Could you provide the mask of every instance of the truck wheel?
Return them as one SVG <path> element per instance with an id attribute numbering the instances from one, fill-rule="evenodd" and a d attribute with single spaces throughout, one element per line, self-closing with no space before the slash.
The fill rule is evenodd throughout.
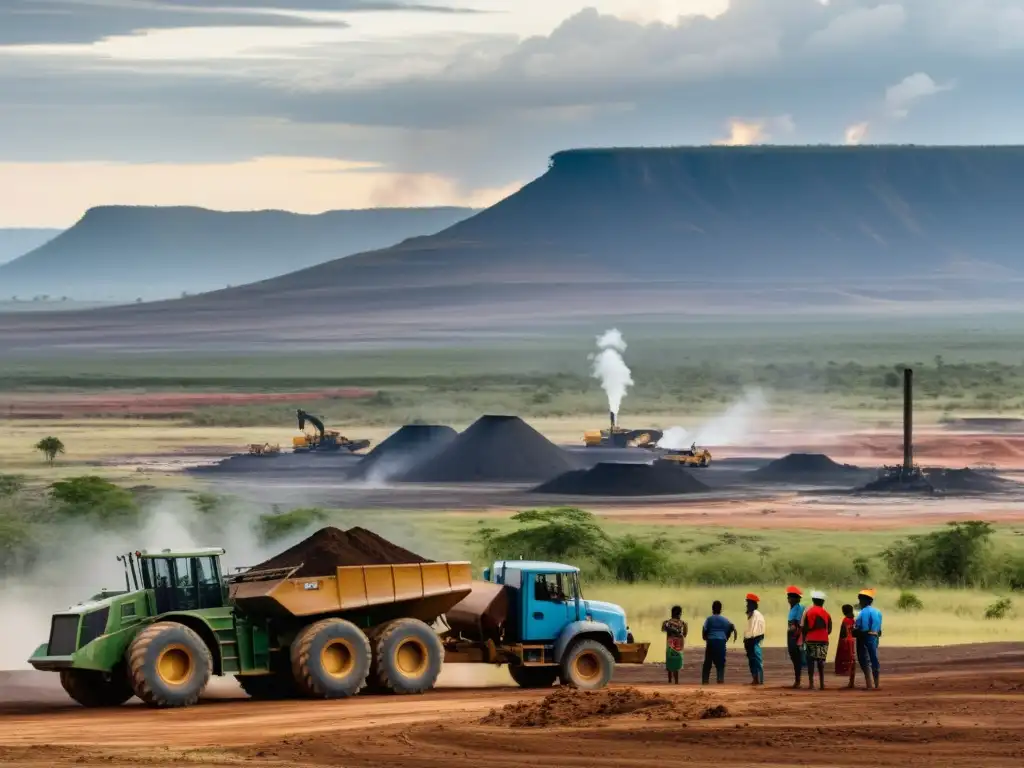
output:
<path id="1" fill-rule="evenodd" d="M 301 630 L 291 645 L 290 657 L 292 670 L 299 692 L 309 697 L 330 699 L 355 695 L 364 684 L 370 668 L 371 652 L 368 638 L 355 624 L 342 619 L 326 619 L 314 623 Z"/>
<path id="2" fill-rule="evenodd" d="M 153 624 L 140 631 L 129 646 L 127 656 L 130 683 L 135 694 L 148 705 L 161 708 L 189 706 L 195 704 L 208 683 L 212 668 L 212 660 L 210 650 L 198 634 L 183 624 L 166 621 Z"/>
<path id="3" fill-rule="evenodd" d="M 582 639 L 572 644 L 562 658 L 561 663 L 560 677 L 563 684 L 583 690 L 597 690 L 605 687 L 611 680 L 615 663 L 614 658 L 607 648 L 598 641 L 591 639 Z"/>
<path id="4" fill-rule="evenodd" d="M 552 686 L 559 676 L 559 669 L 556 667 L 534 666 L 517 665 L 509 667 L 510 675 L 519 687 L 530 689 L 548 688 Z"/>
<path id="5" fill-rule="evenodd" d="M 130 699 L 134 694 L 123 665 L 119 665 L 110 673 L 80 669 L 68 669 L 60 670 L 59 674 L 61 685 L 71 698 L 82 706 L 91 708 L 120 706 Z"/>
<path id="6" fill-rule="evenodd" d="M 374 633 L 375 639 L 373 651 L 374 672 L 373 689 L 381 688 L 395 694 L 416 694 L 425 692 L 434 686 L 442 668 L 444 651 L 439 637 L 426 623 L 415 619 L 405 618 L 391 621 Z"/>

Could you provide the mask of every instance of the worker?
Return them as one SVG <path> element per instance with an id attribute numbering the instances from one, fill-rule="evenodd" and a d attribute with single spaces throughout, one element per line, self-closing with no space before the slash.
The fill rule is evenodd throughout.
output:
<path id="1" fill-rule="evenodd" d="M 856 617 L 854 626 L 857 643 L 858 659 L 868 689 L 879 689 L 880 666 L 878 658 L 878 647 L 879 639 L 882 633 L 882 614 L 873 604 L 875 593 L 875 589 L 864 589 L 858 595 L 858 602 L 861 610 Z"/>
<path id="2" fill-rule="evenodd" d="M 797 586 L 788 586 L 786 590 L 787 601 L 790 607 L 788 615 L 787 640 L 787 647 L 790 659 L 793 665 L 795 677 L 795 681 L 792 688 L 797 689 L 801 687 L 804 652 L 801 624 L 803 619 L 804 607 L 801 603 L 802 597 L 802 592 Z"/>
<path id="3" fill-rule="evenodd" d="M 749 592 L 746 596 L 746 611 L 748 619 L 744 634 L 744 646 L 752 679 L 751 685 L 757 686 L 764 684 L 762 645 L 766 630 L 766 623 L 764 617 L 758 609 L 760 600 L 758 595 Z"/>
<path id="4" fill-rule="evenodd" d="M 684 667 L 684 647 L 685 639 L 688 633 L 688 624 L 681 618 L 682 608 L 678 605 L 671 608 L 671 618 L 664 621 L 662 625 L 662 630 L 666 635 L 666 668 L 669 684 L 679 684 L 679 671 Z"/>
<path id="5" fill-rule="evenodd" d="M 812 606 L 804 613 L 801 625 L 808 671 L 809 689 L 814 689 L 815 668 L 819 675 L 819 689 L 823 691 L 825 687 L 824 676 L 824 667 L 827 656 L 829 644 L 829 638 L 833 629 L 832 618 L 824 608 L 826 596 L 824 592 L 818 591 L 811 591 Z"/>
<path id="6" fill-rule="evenodd" d="M 702 636 L 706 644 L 705 651 L 705 657 L 702 672 L 702 684 L 706 685 L 709 683 L 711 668 L 715 667 L 718 685 L 724 683 L 727 641 L 730 637 L 735 641 L 738 637 L 736 629 L 732 622 L 722 615 L 722 602 L 715 600 L 712 605 L 712 615 L 705 620 L 702 631 Z"/>
<path id="7" fill-rule="evenodd" d="M 835 675 L 842 677 L 849 677 L 848 687 L 855 688 L 855 672 L 857 667 L 856 640 L 854 636 L 854 613 L 853 606 L 849 604 L 843 604 L 842 609 L 844 617 L 840 626 L 839 638 L 835 660 Z"/>

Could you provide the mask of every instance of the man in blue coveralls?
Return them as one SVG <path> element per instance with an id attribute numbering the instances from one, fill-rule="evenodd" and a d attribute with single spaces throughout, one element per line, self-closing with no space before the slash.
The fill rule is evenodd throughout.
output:
<path id="1" fill-rule="evenodd" d="M 872 589 L 864 589 L 858 595 L 860 611 L 855 620 L 854 627 L 854 634 L 856 639 L 857 657 L 866 682 L 866 687 L 870 690 L 879 688 L 880 665 L 878 658 L 878 644 L 882 631 L 882 613 L 872 605 L 876 591 Z"/>
<path id="2" fill-rule="evenodd" d="M 702 684 L 708 685 L 712 666 L 716 669 L 717 681 L 718 685 L 724 683 L 726 656 L 726 645 L 730 635 L 735 642 L 738 635 L 735 627 L 731 621 L 721 615 L 722 605 L 720 601 L 714 601 L 712 607 L 712 615 L 705 620 L 702 631 L 702 636 L 706 643 L 705 656 L 702 672 Z"/>

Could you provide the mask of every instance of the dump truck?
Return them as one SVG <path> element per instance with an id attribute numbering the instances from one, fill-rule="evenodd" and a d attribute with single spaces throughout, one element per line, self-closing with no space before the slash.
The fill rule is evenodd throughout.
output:
<path id="1" fill-rule="evenodd" d="M 337 567 L 330 576 L 295 576 L 302 566 L 280 569 L 250 569 L 229 577 L 221 576 L 222 549 L 138 551 L 118 557 L 124 566 L 126 589 L 100 592 L 87 601 L 53 615 L 49 638 L 27 660 L 34 669 L 59 672 L 61 684 L 72 699 L 87 707 L 119 706 L 135 695 L 151 707 L 181 707 L 196 703 L 212 675 L 232 675 L 253 699 L 304 697 L 330 699 L 352 696 L 360 691 L 417 694 L 433 688 L 444 662 L 508 664 L 514 680 L 525 688 L 560 681 L 584 689 L 602 688 L 611 678 L 615 663 L 642 663 L 648 644 L 630 644 L 621 607 L 582 599 L 577 567 L 519 561 L 496 563 L 484 582 L 474 582 L 468 561 Z"/>
<path id="2" fill-rule="evenodd" d="M 369 447 L 370 441 L 366 439 L 350 439 L 333 430 L 327 430 L 323 420 L 301 409 L 297 409 L 298 429 L 304 433 L 292 438 L 293 452 L 300 453 L 316 451 L 333 451 L 344 450 L 355 452 Z M 307 422 L 315 429 L 315 434 L 309 434 L 304 431 Z"/>
<path id="3" fill-rule="evenodd" d="M 280 445 L 267 443 L 254 443 L 248 445 L 248 451 L 249 455 L 264 456 L 280 455 Z"/>
<path id="4" fill-rule="evenodd" d="M 615 413 L 609 412 L 610 424 L 609 428 L 601 430 L 589 430 L 584 433 L 584 447 L 646 448 L 650 450 L 654 448 L 663 435 L 661 430 L 651 428 L 645 429 L 628 429 L 617 426 Z"/>
<path id="5" fill-rule="evenodd" d="M 705 448 L 698 448 L 694 443 L 689 450 L 670 450 L 658 456 L 656 461 L 661 462 L 673 463 L 680 466 L 707 468 L 711 462 L 712 456 L 710 451 Z"/>

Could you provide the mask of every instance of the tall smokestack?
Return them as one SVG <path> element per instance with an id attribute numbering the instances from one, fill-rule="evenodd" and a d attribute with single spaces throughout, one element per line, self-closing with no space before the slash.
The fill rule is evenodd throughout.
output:
<path id="1" fill-rule="evenodd" d="M 611 430 L 610 434 L 615 431 L 616 421 L 616 417 L 614 412 L 610 410 L 609 414 L 610 418 L 610 426 Z"/>
<path id="2" fill-rule="evenodd" d="M 913 371 L 909 368 L 904 368 L 904 402 L 903 425 L 903 444 L 904 452 L 902 472 L 904 479 L 909 479 L 913 470 L 913 397 L 912 386 Z"/>

